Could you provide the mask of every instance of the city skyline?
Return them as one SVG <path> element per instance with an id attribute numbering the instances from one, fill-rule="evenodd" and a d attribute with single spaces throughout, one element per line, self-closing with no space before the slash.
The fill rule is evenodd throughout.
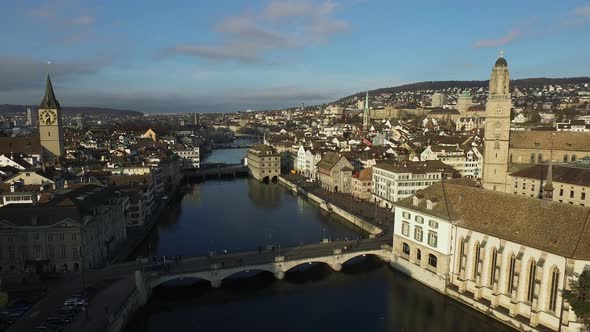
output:
<path id="1" fill-rule="evenodd" d="M 83 1 L 60 0 L 54 3 L 40 2 L 10 4 L 0 16 L 4 30 L 13 30 L 13 36 L 3 44 L 0 59 L 0 99 L 2 103 L 37 104 L 47 71 L 51 75 L 63 106 L 113 107 L 160 113 L 189 111 L 208 112 L 276 108 L 328 102 L 359 91 L 422 81 L 439 80 L 486 80 L 490 69 L 489 64 L 502 49 L 511 63 L 513 78 L 586 76 L 590 74 L 583 61 L 590 53 L 590 46 L 580 43 L 590 30 L 590 4 L 586 1 L 564 1 L 559 3 L 546 1 L 500 2 L 481 4 L 476 8 L 463 0 L 447 5 L 428 1 L 419 4 L 379 1 L 259 1 L 246 3 L 231 1 L 224 6 L 182 1 L 172 8 L 164 7 L 155 2 L 147 2 L 97 6 Z"/>

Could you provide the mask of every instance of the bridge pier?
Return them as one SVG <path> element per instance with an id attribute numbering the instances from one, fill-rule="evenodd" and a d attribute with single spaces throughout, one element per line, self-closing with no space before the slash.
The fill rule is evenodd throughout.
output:
<path id="1" fill-rule="evenodd" d="M 210 280 L 211 287 L 214 288 L 220 288 L 222 284 L 222 280 L 218 279 L 212 279 L 214 280 Z"/>
<path id="2" fill-rule="evenodd" d="M 279 280 L 280 280 L 284 279 L 285 275 L 285 272 L 281 271 L 276 271 L 274 274 L 275 278 Z"/>
<path id="3" fill-rule="evenodd" d="M 340 263 L 330 263 L 329 266 L 335 271 L 341 271 L 342 269 L 342 264 Z"/>

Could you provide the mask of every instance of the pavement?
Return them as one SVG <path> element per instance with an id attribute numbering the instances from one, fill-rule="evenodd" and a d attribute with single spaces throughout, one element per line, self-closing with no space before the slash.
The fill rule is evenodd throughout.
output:
<path id="1" fill-rule="evenodd" d="M 305 177 L 297 174 L 287 174 L 281 176 L 300 187 L 306 191 L 312 193 L 317 196 L 362 219 L 367 222 L 384 230 L 384 234 L 393 234 L 394 215 L 391 210 L 381 207 L 374 203 L 358 199 L 349 194 L 341 193 L 334 193 L 321 188 L 317 182 L 307 182 Z"/>

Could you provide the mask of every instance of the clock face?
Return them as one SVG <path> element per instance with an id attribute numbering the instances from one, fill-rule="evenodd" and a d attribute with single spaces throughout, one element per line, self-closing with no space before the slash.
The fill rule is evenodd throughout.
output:
<path id="1" fill-rule="evenodd" d="M 41 124 L 50 125 L 55 123 L 57 119 L 57 115 L 55 111 L 51 110 L 42 110 L 39 115 Z"/>

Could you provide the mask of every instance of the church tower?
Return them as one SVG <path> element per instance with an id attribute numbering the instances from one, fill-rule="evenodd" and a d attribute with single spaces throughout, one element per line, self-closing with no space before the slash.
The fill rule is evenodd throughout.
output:
<path id="1" fill-rule="evenodd" d="M 366 93 L 364 109 L 363 114 L 363 132 L 364 134 L 368 133 L 369 129 L 369 99 L 368 90 Z"/>
<path id="2" fill-rule="evenodd" d="M 483 186 L 485 189 L 506 192 L 509 155 L 510 119 L 510 114 L 512 105 L 511 96 L 509 90 L 509 72 L 507 62 L 503 56 L 503 52 L 500 52 L 500 56 L 497 60 L 492 71 L 489 83 L 489 93 L 486 105 L 486 117 L 484 143 Z"/>
<path id="3" fill-rule="evenodd" d="M 45 95 L 39 107 L 39 126 L 40 142 L 43 149 L 43 160 L 48 161 L 60 156 L 65 156 L 64 139 L 64 134 L 62 124 L 61 108 L 55 96 L 50 78 L 48 74 L 46 81 Z"/>

